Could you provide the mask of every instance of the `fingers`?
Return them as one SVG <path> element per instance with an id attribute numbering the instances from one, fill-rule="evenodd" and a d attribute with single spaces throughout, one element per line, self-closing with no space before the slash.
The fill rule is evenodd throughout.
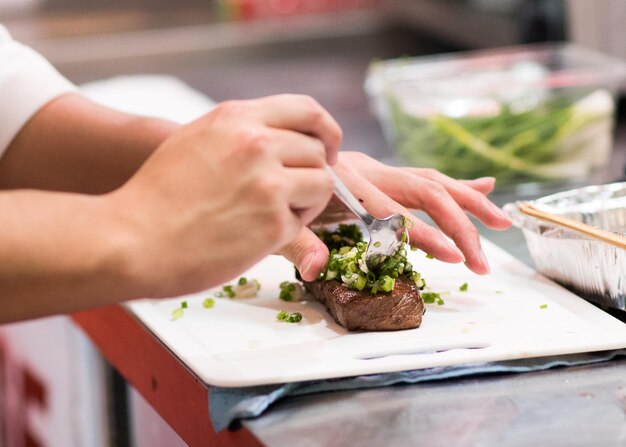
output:
<path id="1" fill-rule="evenodd" d="M 362 204 L 368 212 L 379 218 L 383 218 L 395 213 L 404 215 L 413 221 L 413 226 L 409 230 L 409 238 L 412 246 L 418 246 L 442 261 L 457 263 L 465 260 L 463 253 L 443 236 L 440 231 L 414 217 L 411 212 L 390 198 L 385 194 L 371 184 L 360 179 L 355 182 L 355 178 L 349 175 L 343 175 L 343 179 L 350 189 L 363 199 Z"/>
<path id="2" fill-rule="evenodd" d="M 403 205 L 425 211 L 443 232 L 451 238 L 464 255 L 466 265 L 473 271 L 479 274 L 485 274 L 489 272 L 489 267 L 482 250 L 478 231 L 469 219 L 462 208 L 461 203 L 471 212 L 477 212 L 483 219 L 489 221 L 499 218 L 493 209 L 485 204 L 491 203 L 480 193 L 469 187 L 444 176 L 438 181 L 433 181 L 406 170 L 394 170 L 394 174 L 383 188 L 383 192 L 393 199 L 400 200 Z M 434 256 L 443 260 L 436 252 L 430 252 Z M 448 188 L 455 192 L 457 197 L 453 197 Z M 427 175 L 440 174 L 435 171 Z M 419 233 L 417 237 L 424 238 Z M 425 248 L 420 242 L 420 247 Z M 487 218 L 481 214 L 487 214 Z"/>
<path id="3" fill-rule="evenodd" d="M 435 170 L 417 169 L 418 175 L 434 181 L 442 185 L 458 205 L 464 210 L 475 216 L 488 227 L 494 229 L 505 229 L 510 227 L 512 223 L 510 219 L 503 211 L 487 198 L 481 190 L 486 191 L 493 187 L 495 181 L 491 178 L 486 178 L 467 181 L 457 181 Z M 409 176 L 404 176 L 406 182 L 410 181 Z"/>
<path id="4" fill-rule="evenodd" d="M 314 100 L 308 96 L 298 95 L 277 95 L 259 99 L 255 101 L 258 106 L 258 112 L 267 126 L 291 130 L 315 136 L 321 140 L 326 150 L 326 159 L 329 164 L 335 164 L 342 139 L 342 132 L 340 127 L 331 115 Z"/>
<path id="5" fill-rule="evenodd" d="M 324 169 L 300 168 L 290 168 L 284 170 L 284 183 L 288 196 L 289 206 L 298 214 L 305 225 L 311 222 L 317 215 L 321 213 L 331 198 L 333 191 L 333 182 L 328 172 Z"/>
<path id="6" fill-rule="evenodd" d="M 458 180 L 462 183 L 468 186 L 485 195 L 490 194 L 493 190 L 495 186 L 495 177 L 482 177 L 477 179 L 465 180 Z"/>
<path id="7" fill-rule="evenodd" d="M 303 227 L 295 240 L 290 243 L 278 252 L 294 264 L 300 273 L 301 277 L 306 281 L 314 281 L 325 267 L 329 253 L 327 248 L 321 240 L 307 227 Z"/>
<path id="8" fill-rule="evenodd" d="M 423 203 L 427 203 L 427 206 L 422 205 L 422 207 L 445 234 L 452 238 L 465 257 L 465 263 L 474 272 L 480 274 L 485 274 L 489 272 L 489 267 L 482 250 L 478 231 L 461 208 L 457 203 L 444 188 L 436 183 L 432 182 L 428 188 L 424 188 L 420 193 Z"/>
<path id="9" fill-rule="evenodd" d="M 273 149 L 276 150 L 284 166 L 288 167 L 315 168 L 323 168 L 326 162 L 326 152 L 323 143 L 318 139 L 299 133 L 291 131 L 279 129 L 271 130 Z"/>

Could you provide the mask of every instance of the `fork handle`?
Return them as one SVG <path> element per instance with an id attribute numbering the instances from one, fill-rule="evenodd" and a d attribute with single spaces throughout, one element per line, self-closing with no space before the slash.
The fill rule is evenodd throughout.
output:
<path id="1" fill-rule="evenodd" d="M 368 213 L 357 199 L 341 180 L 330 166 L 325 166 L 333 179 L 334 183 L 334 193 L 347 207 L 351 211 L 367 226 L 368 226 L 372 223 L 374 219 L 372 215 Z"/>

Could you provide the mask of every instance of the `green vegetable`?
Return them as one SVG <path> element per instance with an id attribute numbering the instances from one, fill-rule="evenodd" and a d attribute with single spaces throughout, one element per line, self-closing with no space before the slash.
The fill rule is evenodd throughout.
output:
<path id="1" fill-rule="evenodd" d="M 260 291 L 260 283 L 255 279 L 248 280 L 246 277 L 240 277 L 236 285 L 229 284 L 222 286 L 222 291 L 219 291 L 214 294 L 217 297 L 227 297 L 232 299 L 237 298 L 247 298 L 256 297 L 259 289 Z"/>
<path id="2" fill-rule="evenodd" d="M 181 308 L 185 309 L 188 308 L 188 304 L 186 300 L 184 301 L 182 301 L 181 306 Z"/>
<path id="3" fill-rule="evenodd" d="M 460 291 L 464 292 L 468 291 L 468 283 L 466 282 L 462 284 L 459 288 Z"/>
<path id="4" fill-rule="evenodd" d="M 424 256 L 428 259 L 432 259 L 430 260 L 434 259 L 434 256 L 428 253 Z"/>
<path id="5" fill-rule="evenodd" d="M 206 298 L 205 300 L 204 298 L 203 304 L 202 302 L 203 307 L 209 309 L 209 308 L 213 308 L 215 304 L 215 300 L 212 298 Z"/>
<path id="6" fill-rule="evenodd" d="M 285 310 L 281 310 L 277 315 L 276 317 L 279 322 L 296 323 L 300 322 L 303 318 L 301 313 L 298 312 L 290 313 Z"/>
<path id="7" fill-rule="evenodd" d="M 542 304 L 541 306 L 540 304 L 540 309 L 544 309 L 548 308 L 548 305 L 546 304 Z"/>
<path id="8" fill-rule="evenodd" d="M 295 312 L 289 315 L 289 323 L 297 323 L 301 321 L 303 317 L 302 318 L 302 314 L 298 312 Z"/>
<path id="9" fill-rule="evenodd" d="M 321 239 L 330 250 L 336 249 L 337 250 L 345 246 L 352 247 L 356 245 L 356 243 L 362 241 L 363 237 L 362 233 L 356 225 L 352 224 L 340 224 L 335 231 L 331 231 L 323 229 L 315 233 Z"/>
<path id="10" fill-rule="evenodd" d="M 184 311 L 182 307 L 178 307 L 172 311 L 172 320 L 176 320 L 182 317 L 184 313 Z"/>
<path id="11" fill-rule="evenodd" d="M 347 225 L 341 224 L 334 233 L 327 230 L 321 231 L 318 235 L 329 247 L 330 255 L 325 269 L 319 277 L 323 280 L 338 280 L 351 289 L 368 291 L 373 294 L 380 292 L 390 293 L 395 285 L 395 280 L 400 277 L 405 277 L 414 281 L 421 290 L 426 284 L 419 274 L 413 270 L 413 266 L 407 259 L 406 244 L 402 244 L 396 253 L 379 260 L 377 265 L 373 267 L 366 264 L 365 258 L 367 243 L 363 241 L 361 233 L 356 225 Z"/>
<path id="12" fill-rule="evenodd" d="M 606 144 L 598 133 L 607 133 L 612 119 L 613 103 L 610 94 L 602 89 L 591 93 L 589 89 L 565 89 L 556 91 L 533 107 L 520 110 L 513 104 L 493 102 L 495 112 L 485 115 L 466 115 L 462 117 L 453 117 L 442 114 L 414 115 L 404 110 L 402 105 L 392 92 L 388 93 L 389 112 L 394 126 L 395 146 L 407 163 L 415 166 L 435 168 L 453 177 L 462 178 L 473 178 L 495 175 L 499 184 L 541 179 L 563 179 L 586 176 L 590 168 L 608 156 Z"/>
<path id="13" fill-rule="evenodd" d="M 293 301 L 300 301 L 304 297 L 305 293 L 303 286 L 299 283 L 296 282 L 282 281 L 279 286 L 280 290 L 279 299 L 290 302 Z"/>
<path id="14" fill-rule="evenodd" d="M 422 292 L 421 296 L 425 304 L 431 304 L 436 303 L 437 305 L 441 305 L 445 304 L 444 300 L 442 298 L 440 293 L 434 292 Z"/>

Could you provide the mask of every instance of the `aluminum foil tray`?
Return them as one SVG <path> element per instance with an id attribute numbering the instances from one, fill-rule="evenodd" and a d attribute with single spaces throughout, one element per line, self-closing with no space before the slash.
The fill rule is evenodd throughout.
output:
<path id="1" fill-rule="evenodd" d="M 504 209 L 512 219 L 515 226 L 522 230 L 537 270 L 588 300 L 604 307 L 626 310 L 626 250 L 592 239 L 574 232 L 523 214 L 519 211 L 518 202 L 505 205 Z M 626 182 L 605 185 L 591 186 L 550 195 L 534 201 L 529 202 L 537 208 L 554 214 L 563 216 L 606 230 L 626 235 Z"/>

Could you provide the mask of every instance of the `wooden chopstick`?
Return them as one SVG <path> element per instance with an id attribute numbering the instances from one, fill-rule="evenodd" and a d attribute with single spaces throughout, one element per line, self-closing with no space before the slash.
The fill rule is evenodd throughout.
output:
<path id="1" fill-rule="evenodd" d="M 530 216 L 558 225 L 585 235 L 597 240 L 613 245 L 619 248 L 626 249 L 626 237 L 605 231 L 577 221 L 561 216 L 556 215 L 542 211 L 527 203 L 522 203 L 518 205 L 518 209 L 523 213 Z"/>

